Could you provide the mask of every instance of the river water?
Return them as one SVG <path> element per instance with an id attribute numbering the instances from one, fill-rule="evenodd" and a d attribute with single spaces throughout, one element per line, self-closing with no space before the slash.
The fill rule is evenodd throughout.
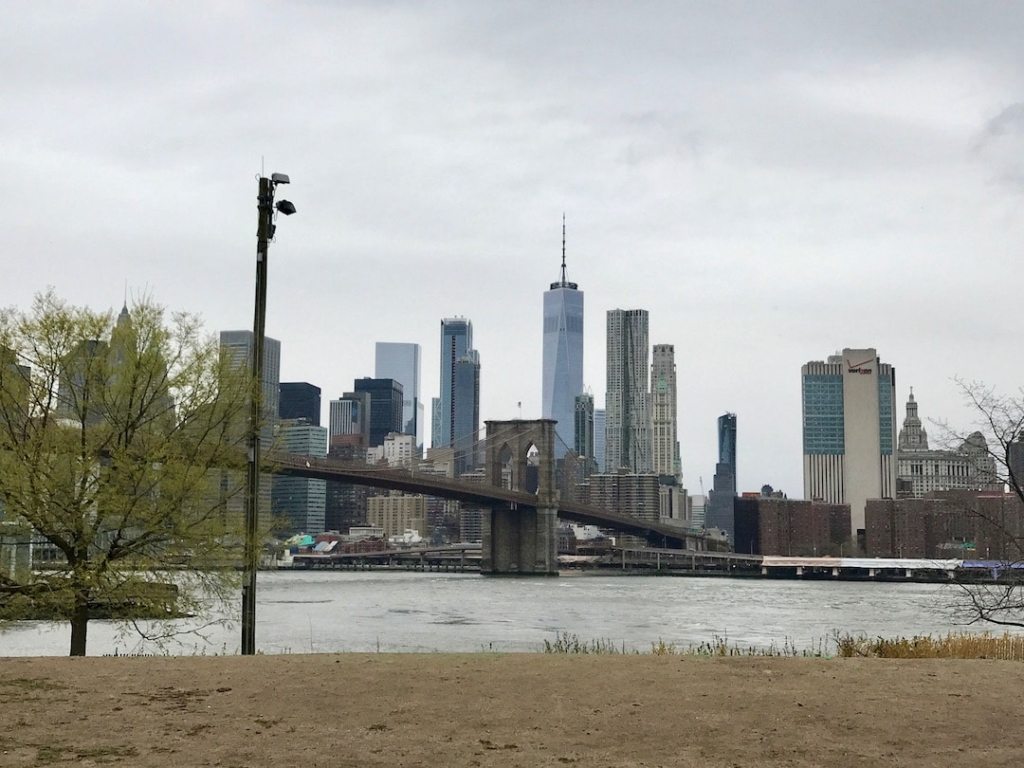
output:
<path id="1" fill-rule="evenodd" d="M 394 571 L 339 572 L 281 571 L 258 574 L 256 647 L 270 654 L 355 651 L 408 652 L 447 651 L 538 651 L 564 631 L 585 640 L 603 639 L 628 649 L 648 650 L 659 639 L 683 648 L 721 638 L 745 648 L 793 645 L 799 650 L 816 649 L 835 632 L 889 637 L 981 629 L 965 627 L 953 607 L 959 591 L 955 586 L 931 584 L 638 576 L 571 575 L 548 579 L 484 578 L 476 574 L 447 574 Z M 201 635 L 185 634 L 161 645 L 150 644 L 106 621 L 89 622 L 88 654 L 137 653 L 205 654 L 240 652 L 237 606 L 232 606 L 235 621 L 206 628 Z M 0 656 L 63 655 L 69 650 L 70 626 L 52 622 L 19 622 L 0 630 Z M 177 630 L 196 629 L 195 622 L 173 622 Z"/>

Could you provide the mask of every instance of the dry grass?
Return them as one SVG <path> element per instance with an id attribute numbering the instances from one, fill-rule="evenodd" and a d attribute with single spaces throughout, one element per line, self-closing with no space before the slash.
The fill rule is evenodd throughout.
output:
<path id="1" fill-rule="evenodd" d="M 844 636 L 836 636 L 837 655 L 841 657 L 867 657 L 913 659 L 936 658 L 963 659 L 991 659 L 1024 661 L 1024 636 L 1007 633 L 997 636 L 989 634 L 951 633 L 943 637 L 917 636 L 909 639 L 901 637 L 893 639 Z"/>
<path id="2" fill-rule="evenodd" d="M 774 643 L 767 647 L 743 647 L 718 636 L 696 645 L 680 646 L 659 640 L 646 652 L 656 656 L 742 657 L 814 657 L 928 659 L 937 658 L 960 659 L 989 659 L 1024 661 L 1024 635 L 1005 633 L 999 636 L 988 633 L 951 633 L 941 637 L 923 636 L 890 638 L 842 635 L 837 631 L 829 640 L 822 639 L 812 647 L 799 649 L 788 639 L 781 645 Z M 544 652 L 550 654 L 620 655 L 637 655 L 645 652 L 608 639 L 583 640 L 573 633 L 560 632 L 554 641 L 544 641 Z"/>

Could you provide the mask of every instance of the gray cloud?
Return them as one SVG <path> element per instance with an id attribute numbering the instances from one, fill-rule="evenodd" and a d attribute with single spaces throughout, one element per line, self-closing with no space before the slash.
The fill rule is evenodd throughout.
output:
<path id="1" fill-rule="evenodd" d="M 483 361 L 483 415 L 497 418 L 540 411 L 540 294 L 558 272 L 562 210 L 568 214 L 569 273 L 587 293 L 586 377 L 600 402 L 604 388 L 604 311 L 617 306 L 650 309 L 653 342 L 676 343 L 679 369 L 683 466 L 691 488 L 714 467 L 714 418 L 726 409 L 740 413 L 740 484 L 753 490 L 766 482 L 800 495 L 799 365 L 847 345 L 875 345 L 917 394 L 925 416 L 962 417 L 949 377 L 955 373 L 1013 388 L 1020 382 L 1000 308 L 1016 302 L 1014 283 L 1024 225 L 1019 199 L 1024 58 L 1019 42 L 1024 6 L 1012 4 L 921 3 L 517 3 L 498 6 L 452 0 L 427 6 L 403 2 L 224 2 L 195 6 L 35 3 L 8 8 L 0 35 L 0 161 L 4 163 L 5 267 L 0 304 L 25 303 L 49 283 L 72 301 L 100 306 L 119 304 L 125 279 L 173 307 L 202 311 L 213 330 L 251 324 L 255 180 L 261 166 L 290 173 L 298 215 L 282 222 L 271 255 L 269 332 L 283 340 L 283 377 L 312 380 L 331 398 L 371 371 L 374 340 L 415 340 L 424 346 L 424 390 L 437 390 L 437 320 L 457 313 L 473 318 Z"/>

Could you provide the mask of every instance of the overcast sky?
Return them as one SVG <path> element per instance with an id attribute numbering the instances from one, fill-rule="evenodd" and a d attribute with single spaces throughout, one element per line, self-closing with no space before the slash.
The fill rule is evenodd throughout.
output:
<path id="1" fill-rule="evenodd" d="M 6 6 L 0 32 L 0 145 L 3 252 L 0 304 L 25 306 L 48 285 L 73 303 L 119 309 L 125 289 L 202 315 L 211 331 L 252 327 L 257 177 L 261 170 L 288 172 L 297 215 L 281 220 L 271 248 L 267 332 L 282 341 L 282 381 L 309 381 L 323 388 L 324 404 L 373 371 L 374 341 L 421 343 L 424 399 L 438 395 L 439 320 L 449 315 L 471 318 L 482 365 L 482 419 L 540 416 L 542 293 L 559 274 L 562 212 L 568 221 L 568 274 L 586 296 L 585 379 L 601 406 L 605 389 L 605 312 L 614 308 L 650 310 L 651 342 L 676 345 L 683 479 L 692 492 L 710 488 L 716 457 L 715 419 L 726 410 L 738 413 L 739 490 L 757 490 L 764 482 L 801 497 L 800 365 L 847 347 L 873 347 L 896 368 L 900 422 L 910 385 L 925 417 L 970 425 L 952 378 L 978 379 L 1010 392 L 1021 384 L 1020 307 L 1024 212 L 1024 2 L 916 2 L 351 2 L 53 3 L 36 0 Z"/>

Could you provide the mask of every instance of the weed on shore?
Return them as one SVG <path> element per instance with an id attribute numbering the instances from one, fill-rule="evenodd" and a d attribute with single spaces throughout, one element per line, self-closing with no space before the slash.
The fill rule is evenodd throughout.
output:
<path id="1" fill-rule="evenodd" d="M 867 657 L 907 659 L 941 658 L 958 659 L 991 659 L 1024 661 L 1024 636 L 1005 633 L 1001 635 L 960 633 L 952 633 L 934 638 L 930 635 L 890 639 L 879 637 L 870 639 L 865 636 L 836 635 L 834 639 L 837 651 L 836 655 L 844 658 Z"/>
<path id="2" fill-rule="evenodd" d="M 715 635 L 712 640 L 685 646 L 668 643 L 661 639 L 651 643 L 649 651 L 643 651 L 609 639 L 582 640 L 575 633 L 559 632 L 554 641 L 544 640 L 544 652 L 552 654 L 583 654 L 614 655 L 647 653 L 660 656 L 671 655 L 706 657 L 753 656 L 776 657 L 824 657 L 826 653 L 826 642 L 822 639 L 815 648 L 799 649 L 788 637 L 781 646 L 773 641 L 768 647 L 742 646 L 729 643 L 727 638 Z"/>
<path id="3" fill-rule="evenodd" d="M 788 637 L 780 645 L 773 641 L 768 647 L 742 646 L 716 635 L 709 641 L 681 646 L 658 639 L 645 651 L 605 638 L 584 640 L 574 633 L 559 632 L 554 641 L 544 640 L 543 652 L 551 654 L 581 654 L 614 655 L 647 653 L 660 656 L 727 657 L 820 658 L 926 658 L 1024 660 L 1024 635 L 979 633 L 953 633 L 937 637 L 927 635 L 908 638 L 869 638 L 865 635 L 842 634 L 837 629 L 830 638 L 822 638 L 807 648 L 799 648 Z"/>

